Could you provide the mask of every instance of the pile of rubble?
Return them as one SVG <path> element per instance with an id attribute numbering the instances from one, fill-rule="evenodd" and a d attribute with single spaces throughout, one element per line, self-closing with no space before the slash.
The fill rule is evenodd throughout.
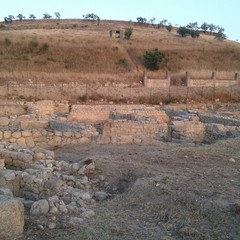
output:
<path id="1" fill-rule="evenodd" d="M 84 221 L 84 219 L 95 216 L 94 209 L 96 201 L 102 201 L 112 196 L 104 191 L 108 184 L 105 179 L 100 170 L 96 168 L 94 161 L 90 159 L 86 159 L 80 162 L 70 163 L 66 161 L 58 161 L 54 160 L 54 152 L 48 150 L 38 149 L 29 150 L 20 148 L 16 145 L 7 145 L 1 148 L 0 156 L 1 160 L 0 179 L 0 222 L 5 223 L 0 226 L 0 239 L 5 238 L 13 239 L 17 235 L 23 232 L 23 228 L 24 216 L 23 205 L 27 214 L 41 216 L 45 216 L 44 221 L 36 223 L 40 229 L 49 228 L 54 228 L 66 226 L 74 226 Z M 23 155 L 32 160 L 26 168 L 10 169 L 5 169 L 5 158 L 13 158 L 17 161 L 18 157 L 22 158 Z M 6 223 L 10 222 L 8 213 L 13 207 L 17 208 L 14 214 L 19 217 L 11 219 L 11 226 Z M 20 227 L 12 229 L 13 224 Z"/>

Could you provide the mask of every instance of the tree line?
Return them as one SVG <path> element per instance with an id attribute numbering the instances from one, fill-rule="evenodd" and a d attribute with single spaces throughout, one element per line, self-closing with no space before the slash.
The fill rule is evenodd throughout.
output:
<path id="1" fill-rule="evenodd" d="M 205 22 L 200 25 L 196 22 L 191 23 L 191 22 L 185 26 L 183 26 L 177 27 L 177 32 L 180 36 L 185 37 L 190 36 L 193 38 L 198 38 L 200 34 L 201 33 L 213 35 L 218 39 L 221 40 L 226 39 L 227 37 L 224 33 L 224 28 L 218 25 L 213 24 L 209 24 Z M 156 24 L 155 22 L 155 18 L 150 19 L 149 22 L 146 18 L 140 17 L 138 17 L 137 20 L 138 24 L 150 24 L 155 27 L 160 28 L 165 28 L 170 32 L 172 31 L 173 27 L 171 23 L 168 20 L 164 19 L 160 21 L 160 22 Z"/>
<path id="2" fill-rule="evenodd" d="M 26 17 L 22 14 L 18 14 L 16 17 L 12 15 L 8 15 L 7 17 L 4 17 L 4 22 L 6 23 L 10 23 L 15 20 L 17 20 L 21 21 L 26 19 Z M 100 19 L 98 15 L 93 13 L 91 13 L 89 14 L 83 15 L 83 19 L 95 22 L 95 21 L 100 22 Z M 44 13 L 43 15 L 43 19 L 52 19 L 52 16 L 48 13 Z M 60 20 L 61 18 L 61 14 L 58 12 L 53 13 L 55 14 L 56 19 Z M 33 20 L 37 19 L 35 18 L 37 17 L 33 14 L 30 14 L 29 18 L 28 16 L 28 19 Z"/>

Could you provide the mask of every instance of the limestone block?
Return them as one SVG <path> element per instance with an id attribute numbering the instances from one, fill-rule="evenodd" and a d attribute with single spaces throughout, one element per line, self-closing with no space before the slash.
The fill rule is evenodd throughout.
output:
<path id="1" fill-rule="evenodd" d="M 17 139 L 21 137 L 21 132 L 13 132 L 12 135 L 13 138 L 17 138 Z"/>
<path id="2" fill-rule="evenodd" d="M 8 126 L 10 121 L 9 118 L 5 117 L 0 117 L 0 126 Z"/>
<path id="3" fill-rule="evenodd" d="M 12 192 L 9 188 L 1 187 L 0 188 L 0 195 L 5 195 L 6 196 L 13 197 L 13 193 Z"/>
<path id="4" fill-rule="evenodd" d="M 24 130 L 23 132 L 22 130 L 22 137 L 28 137 L 32 136 L 32 132 L 28 130 Z"/>
<path id="5" fill-rule="evenodd" d="M 8 139 L 12 137 L 11 131 L 4 131 L 3 134 L 4 139 Z"/>
<path id="6" fill-rule="evenodd" d="M 49 122 L 47 121 L 42 120 L 40 121 L 21 121 L 20 124 L 21 128 L 24 129 L 35 129 L 42 128 L 47 129 L 49 126 Z"/>
<path id="7" fill-rule="evenodd" d="M 35 138 L 42 137 L 42 135 L 40 131 L 33 131 L 32 133 L 32 137 Z"/>
<path id="8" fill-rule="evenodd" d="M 79 139 L 79 143 L 82 144 L 90 143 L 92 141 L 90 139 L 86 137 L 83 137 Z"/>
<path id="9" fill-rule="evenodd" d="M 29 147 L 34 147 L 35 145 L 34 141 L 32 137 L 26 137 L 25 140 L 26 146 Z"/>
<path id="10" fill-rule="evenodd" d="M 62 140 L 62 138 L 58 136 L 55 136 L 51 139 L 53 140 L 51 140 L 47 143 L 52 146 L 57 146 L 61 144 Z"/>
<path id="11" fill-rule="evenodd" d="M 49 211 L 49 205 L 47 200 L 43 199 L 44 200 L 41 200 L 34 202 L 30 210 L 30 214 L 35 215 L 44 215 L 48 213 Z"/>
<path id="12" fill-rule="evenodd" d="M 18 139 L 17 138 L 16 142 L 18 145 L 22 147 L 26 147 L 26 145 L 25 138 L 22 137 Z"/>
<path id="13" fill-rule="evenodd" d="M 14 239 L 23 233 L 24 219 L 24 207 L 22 203 L 20 201 L 10 197 L 6 196 L 0 195 L 0 239 L 3 239 L 10 240 Z"/>
<path id="14" fill-rule="evenodd" d="M 36 161 L 44 159 L 45 155 L 44 153 L 38 152 L 39 153 L 35 153 L 34 156 L 34 160 L 38 160 Z"/>
<path id="15" fill-rule="evenodd" d="M 72 136 L 72 132 L 64 132 L 63 135 L 65 137 L 71 137 Z"/>
<path id="16" fill-rule="evenodd" d="M 0 159 L 0 170 L 5 168 L 5 160 L 4 159 Z"/>

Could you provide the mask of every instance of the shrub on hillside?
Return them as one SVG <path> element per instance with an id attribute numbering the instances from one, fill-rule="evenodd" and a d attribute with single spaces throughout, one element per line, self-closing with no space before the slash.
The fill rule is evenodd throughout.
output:
<path id="1" fill-rule="evenodd" d="M 133 29 L 131 28 L 126 28 L 125 31 L 124 35 L 125 33 L 125 39 L 129 40 L 130 39 L 133 32 Z"/>
<path id="2" fill-rule="evenodd" d="M 159 63 L 163 60 L 165 56 L 164 53 L 161 52 L 157 49 L 156 49 L 152 51 L 146 51 L 145 55 L 144 56 L 144 65 L 147 69 L 154 70 L 158 70 L 159 68 Z"/>

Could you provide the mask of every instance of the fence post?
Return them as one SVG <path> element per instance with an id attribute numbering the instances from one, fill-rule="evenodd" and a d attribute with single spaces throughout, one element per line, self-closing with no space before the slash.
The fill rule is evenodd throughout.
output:
<path id="1" fill-rule="evenodd" d="M 38 82 L 36 77 L 35 84 L 35 101 L 37 101 L 37 86 Z"/>
<path id="2" fill-rule="evenodd" d="M 239 74 L 237 73 L 235 73 L 234 78 L 234 80 L 238 81 L 239 79 Z"/>
<path id="3" fill-rule="evenodd" d="M 9 95 L 9 81 L 7 81 L 7 99 Z"/>
<path id="4" fill-rule="evenodd" d="M 190 84 L 190 77 L 188 72 L 186 72 L 186 86 L 189 86 Z"/>

